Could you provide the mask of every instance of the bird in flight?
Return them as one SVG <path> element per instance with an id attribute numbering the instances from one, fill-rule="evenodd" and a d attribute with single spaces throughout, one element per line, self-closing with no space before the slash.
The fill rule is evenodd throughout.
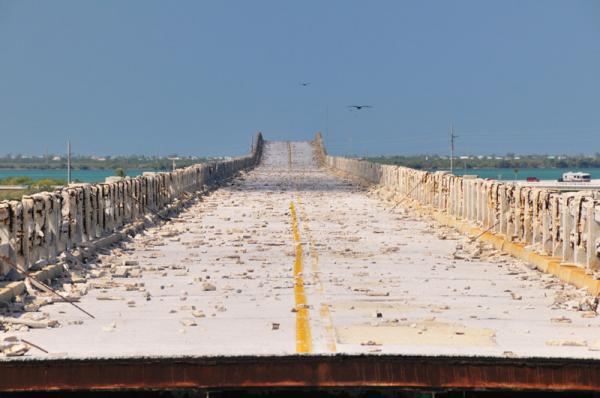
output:
<path id="1" fill-rule="evenodd" d="M 304 82 L 300 83 L 301 86 L 305 87 L 310 85 L 310 82 Z"/>
<path id="2" fill-rule="evenodd" d="M 350 105 L 347 107 L 351 109 L 349 110 L 362 110 L 364 108 L 372 108 L 372 106 L 370 105 Z"/>

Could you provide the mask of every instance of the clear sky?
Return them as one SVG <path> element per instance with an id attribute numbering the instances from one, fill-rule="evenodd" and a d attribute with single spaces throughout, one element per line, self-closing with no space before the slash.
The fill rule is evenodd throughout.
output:
<path id="1" fill-rule="evenodd" d="M 67 137 L 72 140 L 75 152 L 83 154 L 153 154 L 232 155 L 247 152 L 253 132 L 262 131 L 267 139 L 309 139 L 320 129 L 331 153 L 384 154 L 447 153 L 449 122 L 455 123 L 458 153 L 600 153 L 600 1 L 507 0 L 497 1 L 367 1 L 363 0 L 241 1 L 58 0 L 48 1 L 0 1 L 0 153 L 63 153 Z M 370 104 L 372 108 L 349 112 L 347 104 Z"/>

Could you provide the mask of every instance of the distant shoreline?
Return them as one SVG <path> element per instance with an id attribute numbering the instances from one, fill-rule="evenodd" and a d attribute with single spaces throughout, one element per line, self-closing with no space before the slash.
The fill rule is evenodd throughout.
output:
<path id="1" fill-rule="evenodd" d="M 36 170 L 40 171 L 49 170 L 66 170 L 66 167 L 56 167 L 58 168 L 50 167 L 44 168 L 40 167 L 20 168 L 14 168 L 0 167 L 0 171 L 23 171 Z M 86 170 L 90 171 L 109 170 L 115 170 L 111 167 L 101 168 L 96 167 L 92 168 L 84 167 L 86 168 L 76 167 L 72 167 L 72 170 Z M 130 167 L 133 169 L 137 169 L 140 167 Z"/>

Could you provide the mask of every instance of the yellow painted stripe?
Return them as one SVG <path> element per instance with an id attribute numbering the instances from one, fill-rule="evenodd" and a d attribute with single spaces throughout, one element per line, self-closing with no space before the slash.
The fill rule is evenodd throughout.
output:
<path id="1" fill-rule="evenodd" d="M 301 200 L 300 196 L 297 196 L 298 207 L 300 212 L 301 218 L 306 235 L 309 241 L 309 250 L 311 258 L 311 268 L 313 276 L 313 282 L 317 287 L 318 293 L 323 293 L 324 289 L 323 285 L 319 277 L 319 262 L 318 251 L 317 253 L 315 242 L 310 231 L 308 218 L 304 210 Z"/>
<path id="2" fill-rule="evenodd" d="M 457 219 L 453 216 L 435 209 L 425 207 L 414 201 L 412 201 L 414 208 L 424 214 L 432 216 L 435 220 L 442 224 L 455 228 L 461 232 L 476 238 L 477 236 L 480 241 L 491 244 L 498 250 L 509 254 L 524 261 L 534 264 L 540 271 L 549 273 L 578 288 L 585 288 L 591 295 L 596 296 L 600 294 L 600 281 L 595 279 L 593 275 L 586 274 L 585 269 L 573 264 L 562 263 L 561 258 L 543 255 L 527 250 L 524 244 L 509 241 L 501 235 L 472 225 L 465 221 Z"/>
<path id="3" fill-rule="evenodd" d="M 309 311 L 304 290 L 304 283 L 302 275 L 303 267 L 303 255 L 298 226 L 298 220 L 295 207 L 292 201 L 290 207 L 292 222 L 292 231 L 295 243 L 295 260 L 293 272 L 295 281 L 294 285 L 296 316 L 296 351 L 299 353 L 310 353 L 312 350 L 312 345 L 309 318 Z"/>
<path id="4" fill-rule="evenodd" d="M 324 287 L 319 275 L 319 258 L 314 239 L 310 231 L 309 221 L 303 206 L 299 194 L 297 197 L 298 207 L 300 211 L 303 226 L 310 243 L 309 247 L 311 258 L 311 267 L 313 275 L 313 281 L 317 289 L 318 293 L 322 296 L 324 292 Z M 335 331 L 331 317 L 329 306 L 325 303 L 321 303 L 320 314 L 321 320 L 326 332 L 327 349 L 331 352 L 337 352 Z"/>
<path id="5" fill-rule="evenodd" d="M 332 322 L 328 304 L 322 303 L 320 311 L 320 314 L 323 321 L 326 332 L 327 338 L 327 347 L 330 352 L 336 352 L 337 349 L 336 344 L 335 331 Z"/>

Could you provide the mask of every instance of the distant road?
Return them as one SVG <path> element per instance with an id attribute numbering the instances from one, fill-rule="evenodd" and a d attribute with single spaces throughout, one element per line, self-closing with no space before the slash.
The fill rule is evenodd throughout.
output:
<path id="1" fill-rule="evenodd" d="M 556 190 L 567 191 L 590 190 L 600 190 L 600 179 L 594 179 L 589 182 L 585 183 L 581 182 L 570 182 L 548 181 L 531 182 L 523 181 L 519 181 L 517 185 L 523 186 L 527 186 L 539 188 L 558 189 Z"/>
<path id="2" fill-rule="evenodd" d="M 589 173 L 592 177 L 600 178 L 600 168 L 554 168 L 550 169 L 536 168 L 522 168 L 517 172 L 516 180 L 525 180 L 529 177 L 536 177 L 541 180 L 551 180 L 556 181 L 562 177 L 563 173 L 571 171 L 577 171 Z M 468 174 L 477 175 L 482 178 L 488 178 L 509 181 L 515 180 L 515 174 L 513 168 L 494 168 L 468 169 L 460 168 L 455 170 L 455 175 L 461 175 Z"/>

